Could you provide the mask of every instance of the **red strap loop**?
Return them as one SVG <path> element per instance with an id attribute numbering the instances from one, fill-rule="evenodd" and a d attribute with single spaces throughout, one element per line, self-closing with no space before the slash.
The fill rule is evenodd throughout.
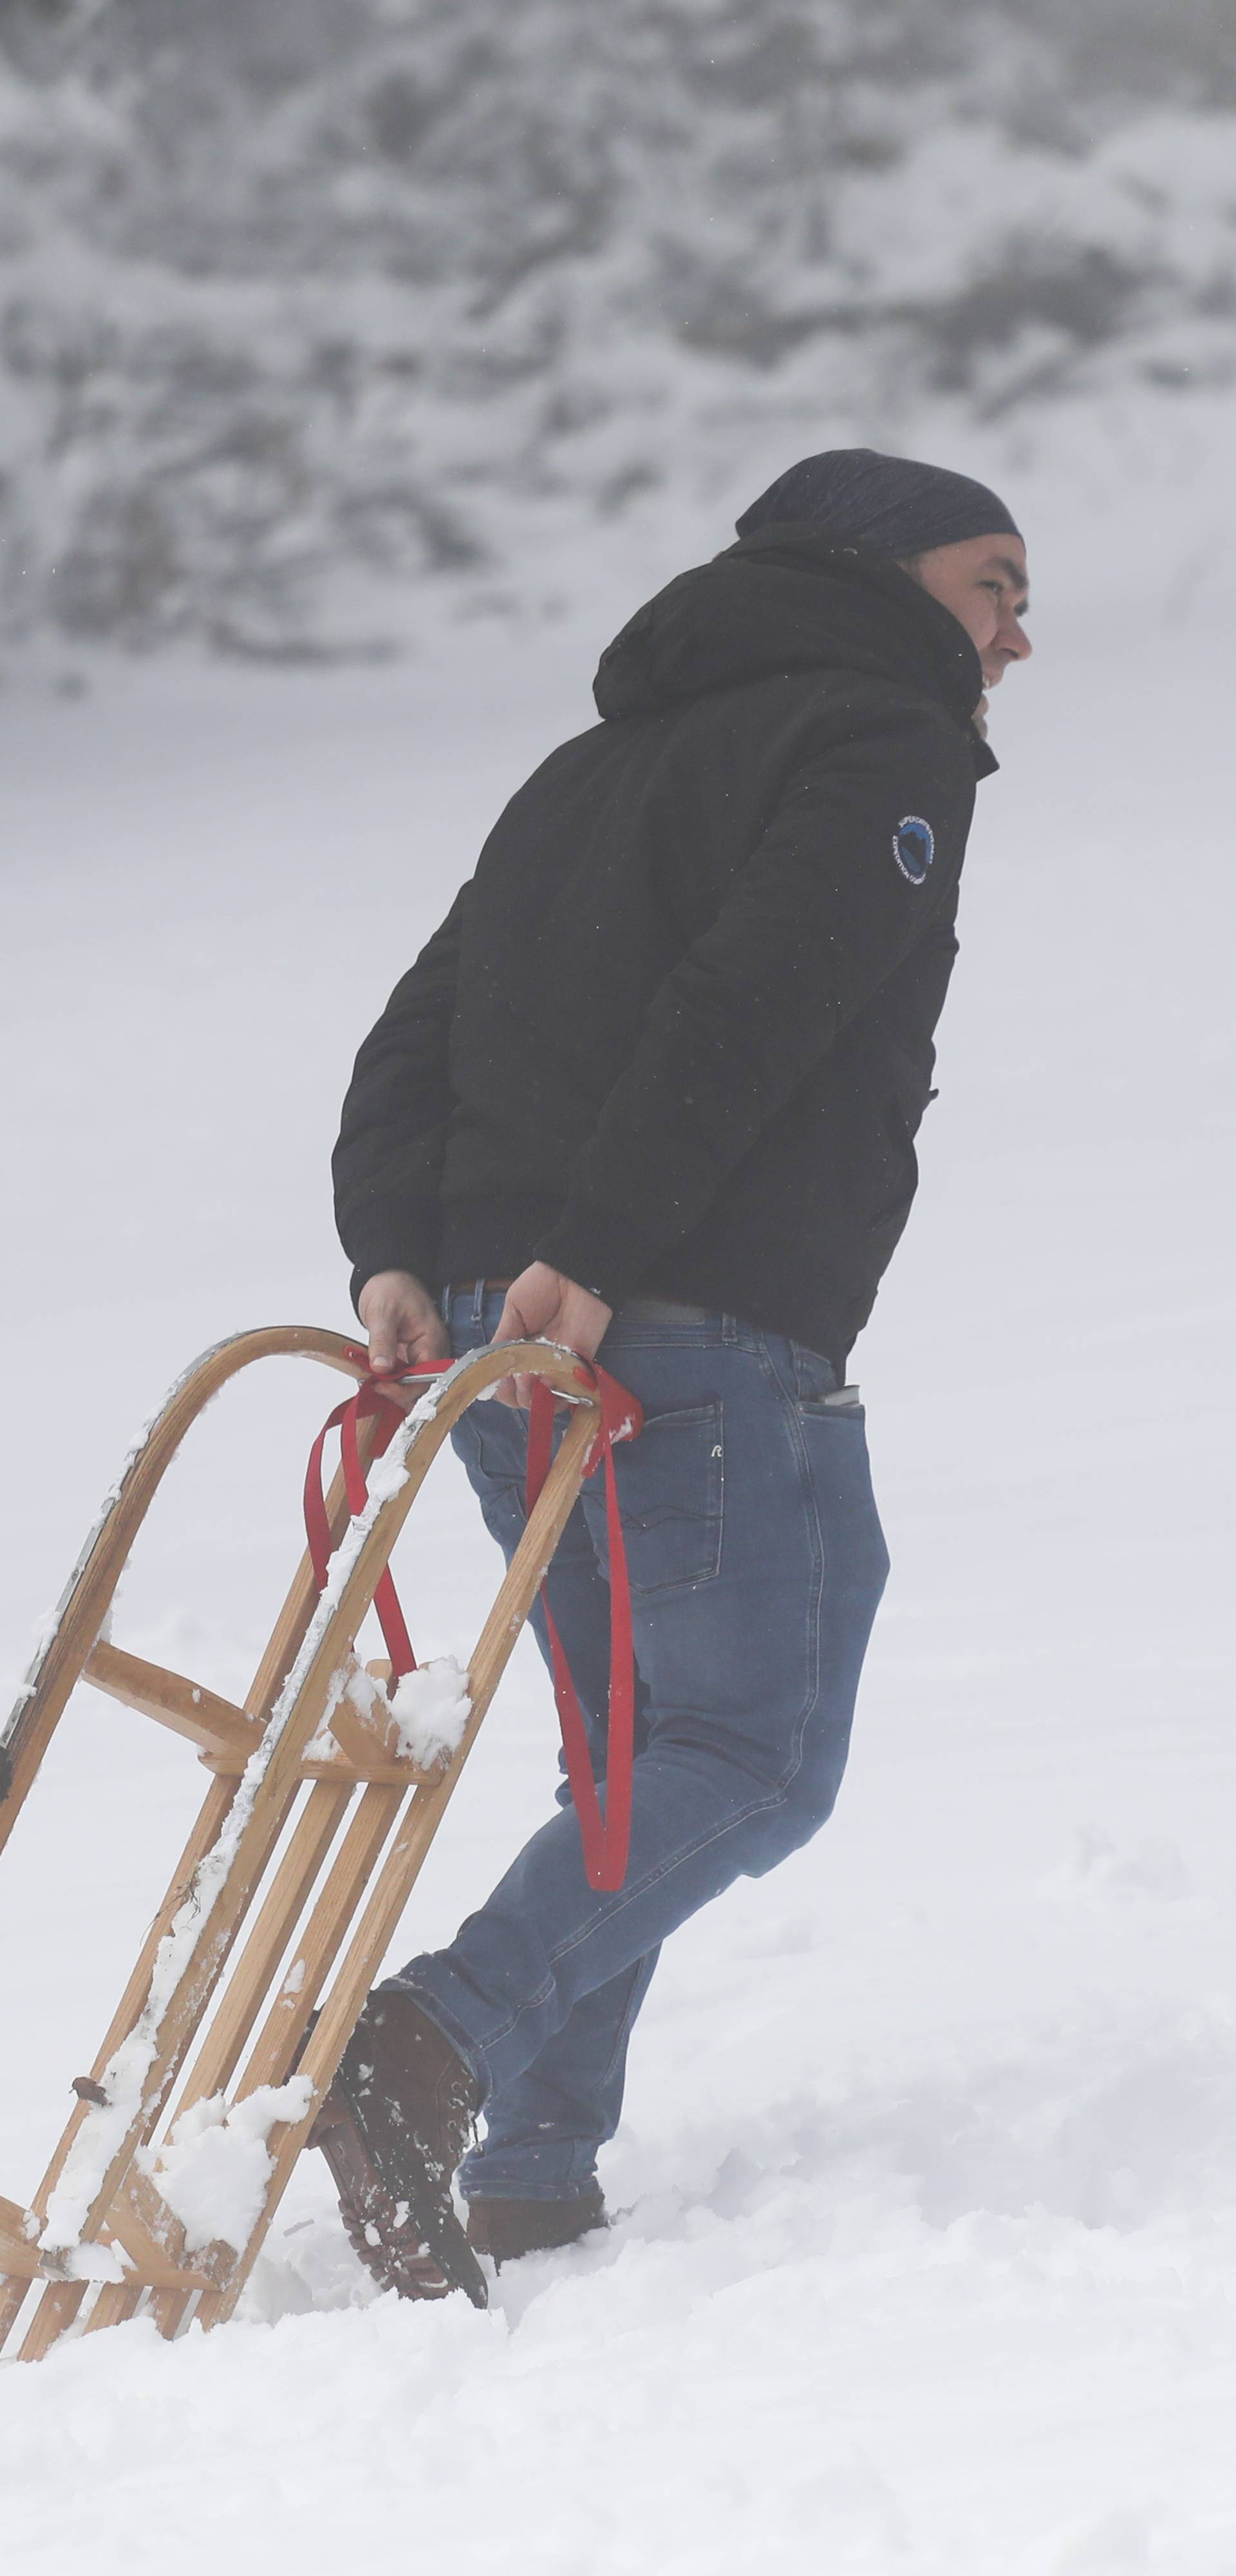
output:
<path id="1" fill-rule="evenodd" d="M 579 1371 L 580 1383 L 600 1395 L 601 1424 L 585 1463 L 585 1475 L 591 1475 L 603 1459 L 605 1470 L 611 1630 L 605 1814 L 601 1810 L 582 1709 L 544 1585 L 541 1596 L 550 1646 L 555 1695 L 568 1780 L 579 1823 L 588 1882 L 598 1892 L 615 1892 L 624 1884 L 629 1854 L 634 1742 L 634 1647 L 629 1578 L 612 1453 L 615 1441 L 638 1436 L 643 1420 L 640 1403 L 603 1369 L 586 1363 Z M 549 1385 L 539 1380 L 532 1389 L 525 1502 L 529 1515 L 545 1483 L 551 1456 L 554 1401 Z"/>
<path id="2" fill-rule="evenodd" d="M 580 1363 L 578 1383 L 600 1399 L 601 1421 L 583 1468 L 588 1477 L 604 1462 L 610 1583 L 611 1639 L 605 1812 L 602 1816 L 582 1709 L 543 1584 L 542 1596 L 567 1775 L 579 1823 L 589 1884 L 599 1892 L 614 1892 L 623 1885 L 629 1853 L 634 1737 L 634 1644 L 629 1580 L 612 1451 L 617 1441 L 638 1436 L 643 1418 L 639 1401 L 596 1364 Z M 304 1516 L 310 1556 L 318 1592 L 324 1591 L 333 1545 L 323 1492 L 323 1457 L 328 1433 L 338 1427 L 347 1501 L 354 1517 L 364 1510 L 369 1493 L 358 1445 L 359 1421 L 385 1409 L 390 1417 L 376 1432 L 374 1457 L 385 1453 L 404 1413 L 380 1380 L 370 1379 L 331 1413 L 311 1448 L 304 1490 Z M 526 1510 L 530 1516 L 550 1469 L 555 1401 L 549 1385 L 539 1379 L 533 1386 L 528 1435 Z M 386 1568 L 373 1596 L 396 1682 L 417 1666 L 391 1572 Z M 441 1359 L 399 1373 L 399 1380 L 442 1373 L 455 1363 Z"/>
<path id="3" fill-rule="evenodd" d="M 367 1479 L 359 1456 L 358 1431 L 360 1420 L 386 1410 L 390 1419 L 380 1425 L 374 1444 L 374 1458 L 384 1455 L 404 1415 L 403 1408 L 385 1391 L 381 1380 L 369 1380 L 329 1415 L 310 1452 L 304 1491 L 304 1515 L 309 1551 L 318 1592 L 323 1592 L 334 1544 L 325 1507 L 322 1472 L 325 1443 L 330 1430 L 338 1427 L 347 1499 L 353 1517 L 364 1510 L 368 1497 Z M 372 1596 L 396 1681 L 417 1667 L 391 1571 L 386 1567 Z M 400 1374 L 400 1383 L 407 1378 L 439 1374 L 454 1364 L 449 1360 L 423 1362 Z"/>

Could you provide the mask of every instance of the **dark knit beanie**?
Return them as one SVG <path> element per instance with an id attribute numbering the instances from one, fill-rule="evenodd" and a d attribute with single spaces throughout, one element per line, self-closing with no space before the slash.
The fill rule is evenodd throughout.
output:
<path id="1" fill-rule="evenodd" d="M 934 465 L 859 448 L 831 451 L 803 460 L 784 472 L 735 523 L 740 538 L 781 522 L 814 522 L 839 540 L 860 542 L 902 558 L 978 536 L 1021 533 L 1006 506 L 987 487 L 965 476 Z"/>

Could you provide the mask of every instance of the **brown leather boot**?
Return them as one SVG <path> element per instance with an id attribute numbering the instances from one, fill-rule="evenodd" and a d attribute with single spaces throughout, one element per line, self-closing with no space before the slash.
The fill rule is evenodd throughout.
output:
<path id="1" fill-rule="evenodd" d="M 337 2188 L 349 2240 L 376 2280 L 407 2298 L 441 2297 L 457 2286 L 480 2308 L 488 2305 L 485 2277 L 454 2210 L 451 2180 L 470 2140 L 478 2096 L 472 2076 L 450 2044 L 409 1995 L 393 1990 L 370 1995 L 309 2138 L 324 2153 Z"/>
<path id="2" fill-rule="evenodd" d="M 492 2259 L 496 2269 L 530 2252 L 560 2248 L 609 2223 L 601 2188 L 595 2185 L 589 2192 L 564 2200 L 524 2200 L 478 2197 L 468 2201 L 467 2240 L 475 2251 Z"/>

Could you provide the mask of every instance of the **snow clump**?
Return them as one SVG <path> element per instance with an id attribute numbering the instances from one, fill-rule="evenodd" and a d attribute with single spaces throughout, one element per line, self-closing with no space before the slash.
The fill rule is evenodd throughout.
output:
<path id="1" fill-rule="evenodd" d="M 273 2167 L 266 2141 L 276 2123 L 301 2121 L 313 2100 L 310 2078 L 295 2074 L 282 2087 L 263 2086 L 230 2107 L 221 2093 L 195 2103 L 183 2113 L 162 2150 L 156 2169 L 153 2157 L 138 2157 L 154 2174 L 164 2198 L 184 2227 L 187 2247 L 193 2253 L 221 2240 L 239 2253 L 245 2248 L 261 2213 L 263 2199 Z"/>
<path id="2" fill-rule="evenodd" d="M 392 1708 L 398 1731 L 400 1754 L 426 1768 L 459 1748 L 470 1713 L 469 1675 L 462 1671 L 454 1657 L 447 1656 L 431 1661 L 402 1677 L 393 1695 Z"/>

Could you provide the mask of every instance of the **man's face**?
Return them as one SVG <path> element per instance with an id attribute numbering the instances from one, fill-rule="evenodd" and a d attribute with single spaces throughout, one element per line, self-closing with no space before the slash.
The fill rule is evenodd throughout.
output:
<path id="1" fill-rule="evenodd" d="M 1010 663 L 1027 659 L 1033 647 L 1020 622 L 1028 608 L 1028 575 L 1023 540 L 1007 534 L 966 540 L 924 552 L 909 566 L 915 578 L 958 619 L 978 650 L 982 664 L 985 692 L 998 685 Z M 975 714 L 981 730 L 985 732 L 986 697 Z"/>

